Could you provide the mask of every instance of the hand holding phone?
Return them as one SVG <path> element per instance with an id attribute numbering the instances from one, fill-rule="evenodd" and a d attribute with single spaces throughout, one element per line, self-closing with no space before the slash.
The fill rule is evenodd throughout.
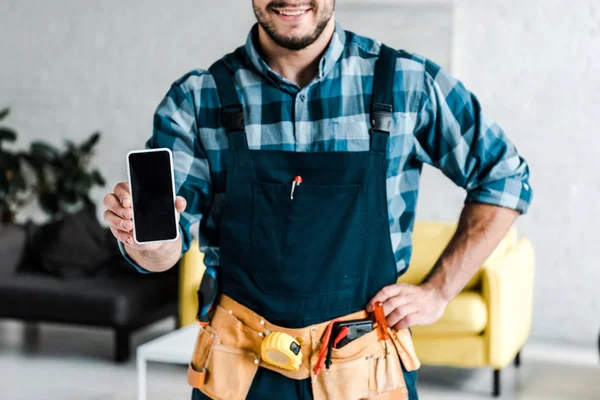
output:
<path id="1" fill-rule="evenodd" d="M 117 239 L 132 249 L 151 251 L 159 249 L 167 243 L 178 239 L 178 228 L 179 214 L 185 210 L 187 201 L 181 196 L 174 197 L 172 166 L 170 152 L 166 151 L 160 158 L 160 150 L 148 157 L 144 156 L 138 158 L 130 156 L 151 151 L 142 151 L 128 153 L 128 170 L 133 189 L 128 182 L 121 182 L 116 185 L 112 193 L 107 194 L 104 199 L 105 210 L 104 219 L 110 226 L 111 231 Z M 159 215 L 156 219 L 154 214 Z M 167 153 L 168 157 L 163 156 Z"/>
<path id="2" fill-rule="evenodd" d="M 133 239 L 136 244 L 145 244 L 175 241 L 179 238 L 178 215 L 175 205 L 175 191 L 172 156 L 170 149 L 165 148 L 132 151 L 127 154 L 127 164 L 133 215 Z"/>

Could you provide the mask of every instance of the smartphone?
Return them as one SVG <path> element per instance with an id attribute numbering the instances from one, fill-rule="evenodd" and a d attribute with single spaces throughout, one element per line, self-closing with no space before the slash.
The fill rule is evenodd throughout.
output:
<path id="1" fill-rule="evenodd" d="M 133 233 L 135 243 L 140 244 L 173 241 L 178 239 L 179 233 L 175 200 L 176 196 L 175 191 L 172 156 L 172 152 L 167 148 L 130 151 L 127 155 L 128 178 L 132 201 L 133 223 Z"/>

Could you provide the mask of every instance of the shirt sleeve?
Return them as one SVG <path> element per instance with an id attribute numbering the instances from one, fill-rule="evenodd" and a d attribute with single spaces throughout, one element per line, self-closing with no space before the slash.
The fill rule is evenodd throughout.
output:
<path id="1" fill-rule="evenodd" d="M 532 190 L 529 183 L 529 167 L 500 127 L 483 113 L 477 98 L 458 81 L 441 68 L 430 61 L 426 59 L 422 93 L 415 126 L 415 146 L 416 158 L 439 169 L 454 182 L 467 191 L 466 203 L 479 202 L 515 209 L 523 214 L 527 212 L 532 199 Z"/>
<path id="2" fill-rule="evenodd" d="M 187 204 L 186 209 L 180 215 L 179 230 L 182 240 L 182 246 L 180 257 L 189 249 L 192 243 L 191 226 L 201 221 L 211 207 L 212 189 L 210 168 L 205 149 L 203 148 L 198 131 L 196 120 L 197 116 L 194 95 L 198 96 L 199 90 L 193 90 L 201 85 L 202 75 L 195 74 L 183 78 L 174 83 L 157 108 L 154 115 L 153 133 L 146 143 L 145 148 L 169 148 L 172 152 L 176 195 L 185 198 Z M 127 255 L 123 244 L 119 242 L 119 247 L 125 259 L 141 273 L 146 273 L 150 272 L 139 265 Z"/>

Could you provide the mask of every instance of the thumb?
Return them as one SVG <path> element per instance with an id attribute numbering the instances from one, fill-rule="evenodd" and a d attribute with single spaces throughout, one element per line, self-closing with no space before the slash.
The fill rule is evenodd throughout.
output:
<path id="1" fill-rule="evenodd" d="M 175 205 L 178 212 L 180 213 L 184 211 L 187 205 L 187 204 L 186 200 L 182 197 L 177 195 Z"/>

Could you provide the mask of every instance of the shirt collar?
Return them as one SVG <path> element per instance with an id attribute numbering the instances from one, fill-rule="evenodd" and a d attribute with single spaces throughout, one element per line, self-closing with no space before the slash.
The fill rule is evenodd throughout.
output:
<path id="1" fill-rule="evenodd" d="M 278 86 L 296 92 L 301 89 L 298 85 L 282 76 L 271 68 L 260 55 L 255 44 L 258 42 L 258 24 L 255 24 L 249 32 L 245 46 L 245 50 L 251 63 L 257 71 Z M 342 55 L 346 40 L 346 35 L 344 30 L 338 22 L 336 22 L 332 38 L 327 48 L 320 60 L 317 75 L 309 85 L 321 79 L 329 73 Z"/>

